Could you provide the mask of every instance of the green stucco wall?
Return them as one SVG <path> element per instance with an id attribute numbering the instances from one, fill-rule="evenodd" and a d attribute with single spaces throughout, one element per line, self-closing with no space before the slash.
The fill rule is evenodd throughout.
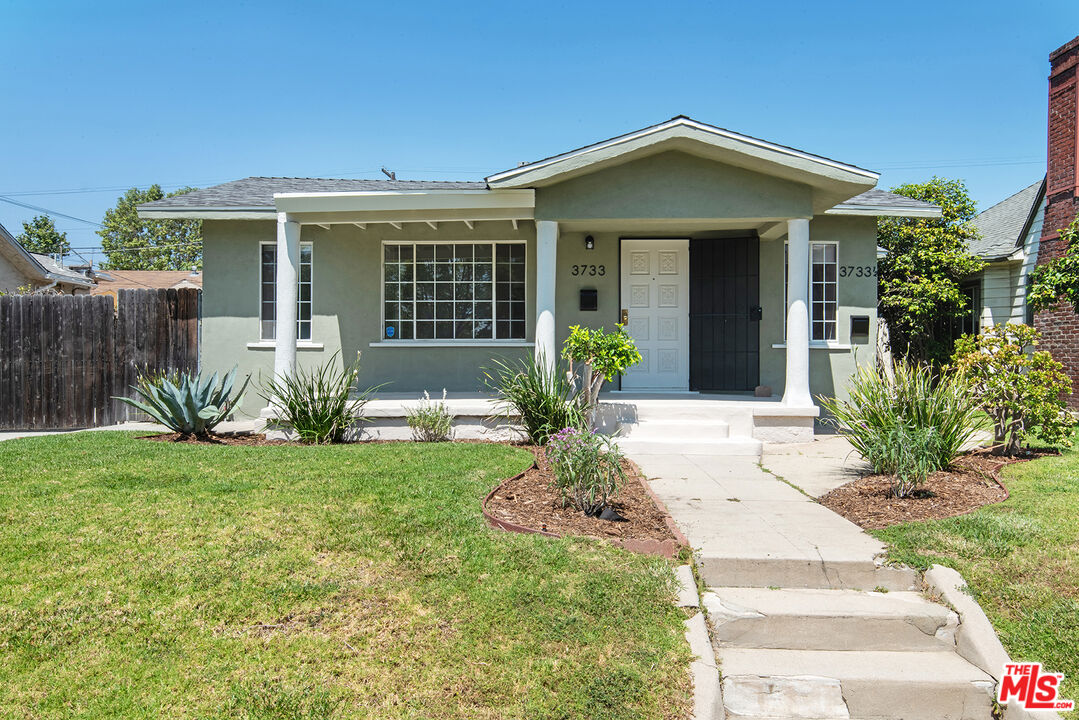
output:
<path id="1" fill-rule="evenodd" d="M 321 349 L 300 349 L 297 354 L 301 367 L 323 362 L 338 350 L 349 362 L 361 352 L 361 386 L 386 383 L 385 392 L 474 391 L 481 387 L 481 367 L 488 364 L 492 356 L 521 357 L 532 352 L 530 347 L 370 347 L 381 340 L 381 261 L 383 240 L 456 241 L 525 240 L 528 280 L 526 287 L 526 337 L 532 339 L 534 316 L 534 225 L 521 222 L 518 232 L 507 222 L 477 223 L 471 231 L 462 223 L 443 223 L 436 231 L 425 225 L 409 224 L 399 231 L 388 225 L 369 225 L 365 231 L 351 225 L 334 225 L 328 230 L 304 225 L 300 241 L 313 243 L 313 313 L 312 342 L 324 345 Z M 209 370 L 227 369 L 238 363 L 241 373 L 251 373 L 253 383 L 273 372 L 273 348 L 253 349 L 247 345 L 259 341 L 258 310 L 259 242 L 276 240 L 276 224 L 256 221 L 205 221 L 204 226 L 204 274 L 202 348 L 202 366 Z M 243 406 L 247 412 L 256 412 L 265 403 L 250 391 Z"/>
<path id="2" fill-rule="evenodd" d="M 767 218 L 807 217 L 812 214 L 812 190 L 807 186 L 683 153 L 671 151 L 628 162 L 536 190 L 536 219 L 564 220 L 577 219 L 664 218 L 677 219 L 717 218 Z"/>
<path id="3" fill-rule="evenodd" d="M 814 395 L 820 394 L 845 396 L 845 382 L 861 363 L 873 363 L 875 358 L 877 278 L 866 273 L 859 277 L 856 271 L 848 277 L 838 277 L 838 320 L 836 345 L 851 347 L 839 349 L 810 347 L 810 387 Z M 771 346 L 783 343 L 784 314 L 783 291 L 785 237 L 775 241 L 760 243 L 762 321 L 761 326 L 761 383 L 772 387 L 774 392 L 781 395 L 784 387 L 786 354 L 784 349 Z M 872 217 L 820 216 L 810 222 L 810 241 L 834 241 L 838 243 L 838 266 L 876 268 L 876 219 Z M 852 343 L 850 332 L 852 315 L 869 315 L 870 331 L 867 338 Z"/>

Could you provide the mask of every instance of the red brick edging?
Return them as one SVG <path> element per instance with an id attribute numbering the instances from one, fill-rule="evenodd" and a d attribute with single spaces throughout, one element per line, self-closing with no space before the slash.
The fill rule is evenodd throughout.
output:
<path id="1" fill-rule="evenodd" d="M 658 498 L 643 476 L 638 465 L 627 459 L 635 478 L 641 485 L 663 515 L 665 524 L 676 539 L 662 541 L 633 539 L 599 538 L 628 551 L 644 554 L 661 556 L 671 559 L 677 558 L 681 547 L 689 547 L 689 542 L 675 523 L 664 503 Z M 511 532 L 526 534 L 537 534 L 554 538 L 562 537 L 561 534 L 520 525 L 495 517 L 487 511 L 488 501 L 507 483 L 521 478 L 529 470 L 525 470 L 509 479 L 502 481 L 485 496 L 481 507 L 482 513 L 489 526 Z M 531 470 L 537 466 L 533 463 Z"/>

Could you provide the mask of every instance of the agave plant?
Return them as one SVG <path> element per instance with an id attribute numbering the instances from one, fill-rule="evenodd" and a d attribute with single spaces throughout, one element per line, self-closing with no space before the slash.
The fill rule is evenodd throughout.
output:
<path id="1" fill-rule="evenodd" d="M 183 435 L 205 436 L 231 413 L 240 403 L 250 378 L 246 378 L 234 398 L 233 389 L 237 368 L 233 367 L 220 381 L 216 372 L 206 380 L 201 373 L 190 373 L 182 372 L 173 377 L 166 375 L 142 375 L 133 389 L 142 397 L 143 401 L 125 397 L 118 399 L 144 412 L 173 431 Z"/>

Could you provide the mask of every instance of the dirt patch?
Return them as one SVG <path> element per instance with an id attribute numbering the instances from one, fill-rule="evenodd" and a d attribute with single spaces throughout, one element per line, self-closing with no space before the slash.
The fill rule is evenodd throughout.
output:
<path id="1" fill-rule="evenodd" d="M 1000 469 L 1011 463 L 1027 461 L 1050 453 L 1027 453 L 1020 457 L 1006 458 L 979 451 L 963 455 L 954 462 L 952 468 L 932 474 L 924 485 L 912 497 L 896 498 L 891 496 L 892 477 L 884 475 L 869 475 L 834 489 L 819 499 L 821 504 L 866 529 L 878 529 L 907 522 L 946 518 L 966 514 L 986 505 L 1002 502 L 1008 497 L 1008 492 L 999 481 Z"/>
<path id="2" fill-rule="evenodd" d="M 659 505 L 647 488 L 636 466 L 627 462 L 624 466 L 627 478 L 610 504 L 625 520 L 613 521 L 588 516 L 571 506 L 563 507 L 560 492 L 552 486 L 553 474 L 542 449 L 530 447 L 536 459 L 535 466 L 499 485 L 486 500 L 484 508 L 487 515 L 500 527 L 521 532 L 537 532 L 554 536 L 569 535 L 605 538 L 633 550 L 673 556 L 686 541 L 675 528 L 666 510 Z"/>
<path id="3" fill-rule="evenodd" d="M 178 433 L 155 434 L 136 438 L 153 441 L 185 444 L 208 445 L 266 446 L 288 444 L 285 440 L 267 440 L 264 435 L 254 434 L 232 434 L 224 435 L 212 434 L 206 437 L 200 437 L 189 435 L 182 435 Z"/>

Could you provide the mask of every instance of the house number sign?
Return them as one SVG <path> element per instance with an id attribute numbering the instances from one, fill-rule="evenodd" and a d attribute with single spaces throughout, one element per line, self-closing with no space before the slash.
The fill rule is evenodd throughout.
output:
<path id="1" fill-rule="evenodd" d="M 865 266 L 839 266 L 839 277 L 872 277 L 876 276 L 877 272 L 876 266 L 870 265 Z"/>
<path id="2" fill-rule="evenodd" d="M 571 276 L 605 276 L 606 272 L 605 265 L 585 264 L 575 264 L 571 266 Z"/>

